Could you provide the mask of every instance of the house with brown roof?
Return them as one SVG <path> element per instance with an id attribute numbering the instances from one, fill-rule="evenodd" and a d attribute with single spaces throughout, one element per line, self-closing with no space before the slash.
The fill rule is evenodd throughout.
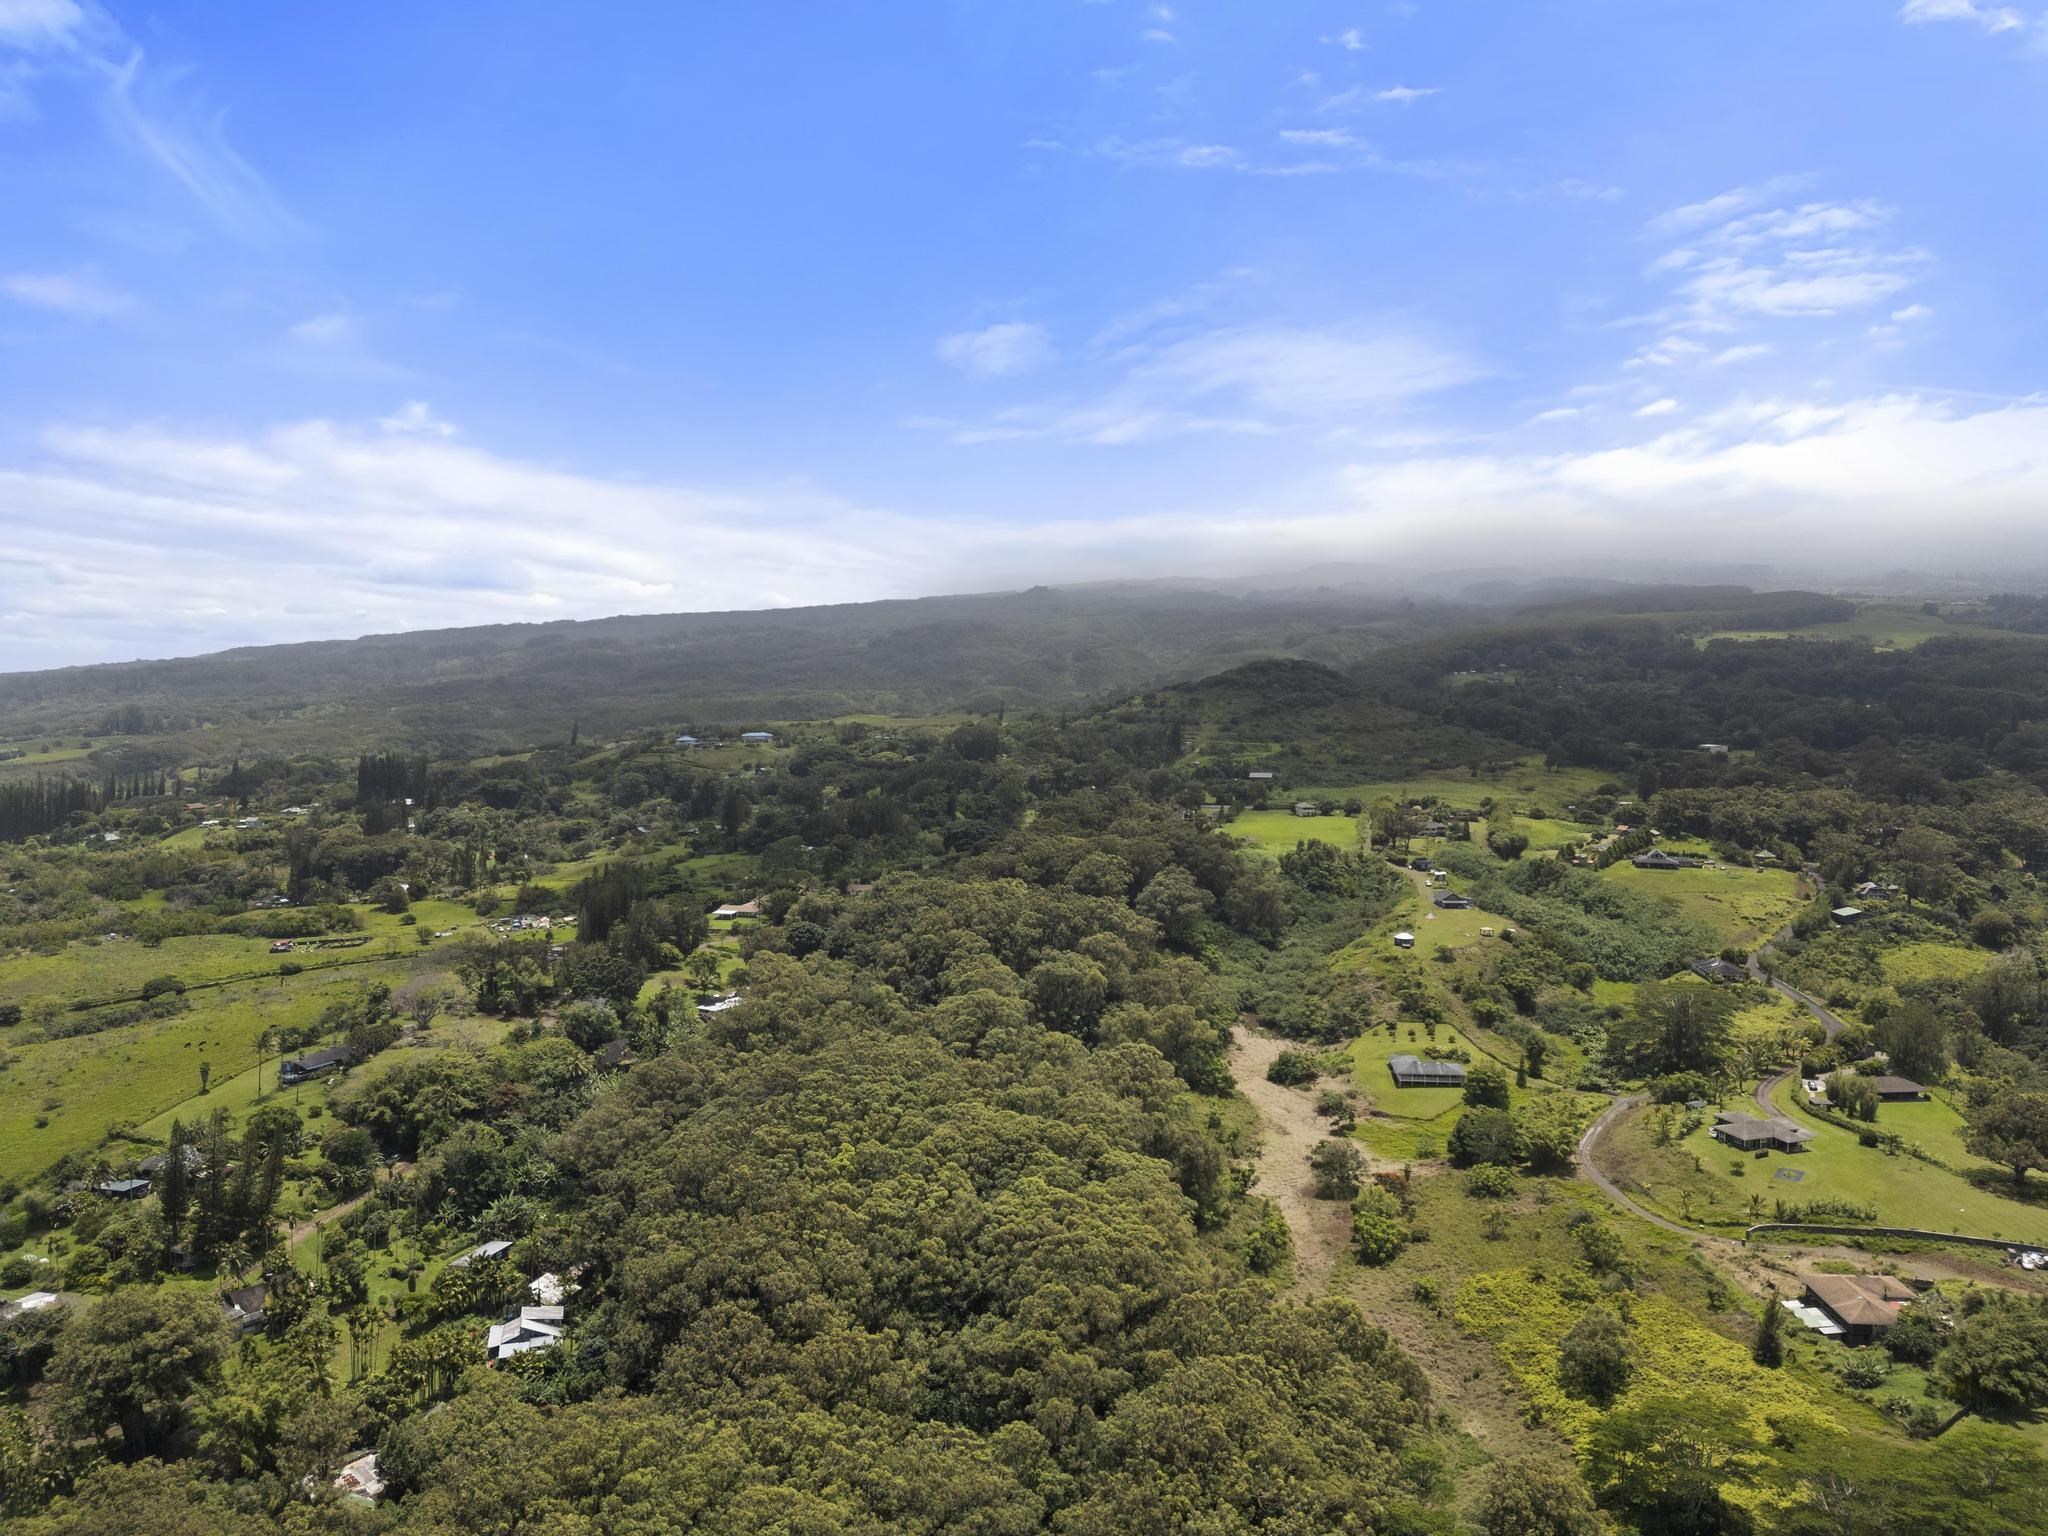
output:
<path id="1" fill-rule="evenodd" d="M 1928 1090 L 1916 1082 L 1894 1074 L 1885 1074 L 1871 1080 L 1880 1100 L 1889 1101 L 1926 1100 L 1929 1096 Z"/>
<path id="2" fill-rule="evenodd" d="M 1767 1119 L 1723 1112 L 1709 1133 L 1732 1147 L 1747 1151 L 1765 1149 L 1792 1152 L 1801 1151 L 1814 1133 L 1781 1118 L 1774 1117 Z"/>
<path id="3" fill-rule="evenodd" d="M 1889 1275 L 1841 1274 L 1801 1274 L 1807 1302 L 1823 1311 L 1840 1325 L 1845 1340 L 1852 1344 L 1866 1344 L 1893 1325 L 1902 1307 L 1917 1294 L 1905 1283 Z"/>

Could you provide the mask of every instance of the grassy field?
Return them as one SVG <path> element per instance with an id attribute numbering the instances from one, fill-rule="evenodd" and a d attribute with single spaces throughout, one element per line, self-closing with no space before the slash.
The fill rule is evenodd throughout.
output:
<path id="1" fill-rule="evenodd" d="M 1731 1274 L 1717 1268 L 1684 1238 L 1639 1223 L 1620 1221 L 1596 1191 L 1580 1180 L 1524 1179 L 1511 1201 L 1478 1200 L 1465 1193 L 1462 1175 L 1423 1176 L 1414 1187 L 1414 1223 L 1430 1234 L 1383 1267 L 1341 1266 L 1336 1285 L 1398 1339 L 1431 1379 L 1434 1395 L 1487 1451 L 1539 1449 L 1557 1440 L 1580 1445 L 1603 1417 L 1600 1409 L 1563 1393 L 1558 1377 L 1559 1343 L 1584 1309 L 1603 1295 L 1581 1258 L 1571 1224 L 1590 1215 L 1616 1228 L 1631 1279 L 1616 1302 L 1629 1330 L 1635 1372 L 1619 1406 L 1665 1394 L 1709 1399 L 1757 1430 L 1769 1449 L 1756 1468 L 1761 1477 L 1740 1497 L 1759 1504 L 1798 1498 L 1792 1480 L 1842 1468 L 1919 1467 L 1944 1454 L 1940 1446 L 1911 1440 L 1875 1408 L 1875 1399 L 1896 1395 L 1918 1401 L 1921 1374 L 1907 1369 L 1873 1393 L 1846 1389 L 1834 1368 L 1847 1352 L 1800 1329 L 1788 1330 L 1786 1364 L 1774 1372 L 1757 1367 L 1747 1342 L 1762 1302 Z M 1959 1431 L 2012 1446 L 2035 1429 L 1972 1424 Z M 1481 1486 L 1480 1478 L 1459 1475 L 1460 1488 Z"/>
<path id="2" fill-rule="evenodd" d="M 1966 979 L 1974 976 L 1986 966 L 1993 957 L 1986 951 L 1966 946 L 1923 941 L 1904 944 L 1884 951 L 1880 958 L 1884 979 L 1893 985 L 1911 981 L 1943 979 Z"/>
<path id="3" fill-rule="evenodd" d="M 1965 636 L 2012 639 L 2013 633 L 1957 622 L 1920 612 L 1917 608 L 1874 604 L 1864 605 L 1853 619 L 1794 630 L 1720 631 L 1700 637 L 1701 647 L 1715 640 L 1742 642 L 1791 638 L 1821 640 L 1865 639 L 1878 649 L 1910 649 L 1939 636 Z"/>
<path id="4" fill-rule="evenodd" d="M 1357 848 L 1359 819 L 1345 816 L 1297 817 L 1290 810 L 1247 811 L 1224 825 L 1223 830 L 1232 835 L 1250 840 L 1256 851 L 1275 857 L 1292 850 L 1300 840 L 1317 840 L 1334 844 L 1347 850 Z"/>
<path id="5" fill-rule="evenodd" d="M 1593 797 L 1601 785 L 1612 782 L 1612 775 L 1592 768 L 1549 768 L 1533 757 L 1508 768 L 1475 774 L 1463 769 L 1399 779 L 1343 785 L 1301 787 L 1298 798 L 1334 798 L 1340 800 L 1356 795 L 1369 805 L 1382 796 L 1403 803 L 1433 799 L 1475 809 L 1483 798 L 1507 798 L 1522 810 L 1534 805 L 1558 815 L 1566 804 Z"/>
<path id="6" fill-rule="evenodd" d="M 1600 834 L 1604 829 L 1592 825 L 1554 818 L 1539 819 L 1521 815 L 1509 817 L 1515 830 L 1527 837 L 1529 850 L 1539 852 L 1554 849 L 1571 842 L 1584 842 Z M 1475 837 L 1482 841 L 1490 833 L 1496 822 L 1489 818 L 1484 824 L 1484 832 L 1475 827 Z"/>
<path id="7" fill-rule="evenodd" d="M 310 1024 L 326 1006 L 349 994 L 360 980 L 401 981 L 410 969 L 399 962 L 238 983 L 194 995 L 189 1012 L 99 1033 L 9 1047 L 13 1062 L 0 1077 L 0 1176 L 21 1177 L 40 1170 L 64 1155 L 98 1145 L 110 1123 L 145 1123 L 173 1111 L 198 1114 L 219 1104 L 238 1110 L 254 1101 L 258 1038 L 267 1028 Z M 198 1065 L 204 1059 L 212 1068 L 212 1093 L 199 1097 Z"/>
<path id="8" fill-rule="evenodd" d="M 1795 1154 L 1773 1152 L 1762 1158 L 1729 1149 L 1711 1137 L 1707 1124 L 1665 1147 L 1655 1145 L 1650 1111 L 1631 1114 L 1611 1130 L 1602 1148 L 1605 1170 L 1636 1198 L 1676 1219 L 1701 1225 L 1733 1227 L 1748 1224 L 1752 1197 L 1761 1200 L 1761 1219 L 1768 1219 L 1774 1201 L 1847 1200 L 1875 1207 L 1881 1224 L 2048 1243 L 2048 1206 L 2025 1205 L 1981 1189 L 1959 1175 L 1916 1159 L 1861 1146 L 1853 1132 L 1812 1119 L 1792 1102 L 1797 1086 L 1788 1082 L 1777 1099 L 1779 1113 L 1816 1131 L 1806 1150 Z M 1902 1115 L 1888 1122 L 1880 1110 L 1880 1129 L 1896 1128 L 1913 1140 Z M 1726 1101 L 1734 1112 L 1756 1112 L 1747 1097 Z M 1945 1147 L 1928 1146 L 1941 1156 Z"/>
<path id="9" fill-rule="evenodd" d="M 1747 946 L 1776 931 L 1791 919 L 1802 904 L 1798 889 L 1798 876 L 1789 871 L 1748 869 L 1730 866 L 1668 870 L 1639 869 L 1624 860 L 1603 871 L 1601 876 L 1635 892 L 1668 900 L 1686 916 L 1710 926 L 1725 945 Z"/>

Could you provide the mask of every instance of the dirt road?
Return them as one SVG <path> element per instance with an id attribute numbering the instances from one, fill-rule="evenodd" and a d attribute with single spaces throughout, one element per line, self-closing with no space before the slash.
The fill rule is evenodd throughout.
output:
<path id="1" fill-rule="evenodd" d="M 1272 1084 L 1265 1075 L 1268 1066 L 1288 1042 L 1240 1029 L 1229 1060 L 1240 1089 L 1260 1113 L 1262 1142 L 1257 1191 L 1273 1201 L 1287 1221 L 1294 1240 L 1296 1287 L 1305 1293 L 1322 1294 L 1350 1238 L 1350 1212 L 1347 1202 L 1316 1199 L 1307 1160 L 1312 1149 L 1327 1137 L 1327 1124 L 1315 1114 L 1309 1091 Z"/>

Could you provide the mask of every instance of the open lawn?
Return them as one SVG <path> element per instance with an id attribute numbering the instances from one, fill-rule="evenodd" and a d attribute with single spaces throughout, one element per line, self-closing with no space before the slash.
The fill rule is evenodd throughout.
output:
<path id="1" fill-rule="evenodd" d="M 1670 901 L 1686 916 L 1711 927 L 1724 945 L 1747 946 L 1781 928 L 1801 907 L 1797 874 L 1781 870 L 1759 870 L 1729 866 L 1667 870 L 1640 869 L 1625 860 L 1602 871 L 1602 877 L 1635 892 Z"/>
<path id="2" fill-rule="evenodd" d="M 1554 815 L 1561 815 L 1566 804 L 1593 797 L 1601 785 L 1613 782 L 1610 773 L 1590 768 L 1552 768 L 1533 758 L 1502 768 L 1496 767 L 1476 775 L 1467 770 L 1453 770 L 1405 778 L 1344 785 L 1305 786 L 1294 792 L 1301 798 L 1346 798 L 1355 795 L 1370 805 L 1382 796 L 1403 804 L 1421 800 L 1440 800 L 1455 806 L 1477 808 L 1482 798 L 1507 798 L 1521 811 L 1537 805 Z"/>
<path id="3" fill-rule="evenodd" d="M 1601 1146 L 1604 1169 L 1637 1199 L 1679 1221 L 1733 1229 L 1770 1216 L 1776 1201 L 1844 1200 L 1875 1207 L 1879 1224 L 2048 1243 L 2048 1204 L 2026 1205 L 1978 1187 L 1960 1175 L 1910 1157 L 1861 1146 L 1855 1133 L 1811 1118 L 1791 1102 L 1797 1085 L 1788 1082 L 1777 1097 L 1778 1112 L 1816 1133 L 1804 1152 L 1757 1155 L 1732 1150 L 1710 1136 L 1711 1111 L 1694 1131 L 1665 1146 L 1657 1146 L 1652 1131 L 1656 1110 L 1635 1111 L 1613 1127 Z M 1738 1113 L 1756 1113 L 1752 1099 L 1731 1097 L 1725 1106 Z M 1929 1146 L 1939 1156 L 1947 1149 Z"/>
<path id="4" fill-rule="evenodd" d="M 1312 839 L 1334 844 L 1350 851 L 1358 846 L 1359 819 L 1345 816 L 1298 817 L 1288 810 L 1246 811 L 1222 826 L 1225 833 L 1250 840 L 1256 851 L 1275 857 L 1292 850 L 1298 842 Z"/>
<path id="5" fill-rule="evenodd" d="M 258 1038 L 267 1028 L 310 1024 L 325 1007 L 347 995 L 360 980 L 399 982 L 408 972 L 395 962 L 233 984 L 193 995 L 189 1011 L 94 1034 L 8 1047 L 11 1063 L 0 1076 L 0 1176 L 23 1178 L 68 1154 L 97 1145 L 111 1123 L 145 1123 L 176 1108 L 189 1115 L 205 1112 L 217 1101 L 237 1110 L 254 1101 Z M 199 1097 L 198 1067 L 202 1059 L 211 1065 L 214 1092 Z"/>
<path id="6" fill-rule="evenodd" d="M 1515 814 L 1510 819 L 1515 830 L 1527 838 L 1529 850 L 1536 852 L 1554 849 L 1567 843 L 1584 842 L 1601 834 L 1605 830 L 1594 825 L 1553 818 L 1540 819 Z M 1495 824 L 1491 818 L 1483 824 L 1484 830 L 1475 827 L 1475 837 L 1483 842 Z"/>
<path id="7" fill-rule="evenodd" d="M 1500 1041 L 1492 1049 L 1476 1036 L 1449 1024 L 1439 1024 L 1433 1042 L 1424 1027 L 1403 1019 L 1392 1036 L 1383 1028 L 1367 1032 L 1346 1048 L 1353 1085 L 1371 1100 L 1371 1112 L 1361 1117 L 1357 1134 L 1373 1152 L 1384 1158 L 1406 1162 L 1441 1156 L 1452 1128 L 1465 1109 L 1461 1088 L 1396 1088 L 1387 1063 L 1395 1053 L 1442 1059 L 1445 1052 L 1463 1050 L 1472 1065 L 1491 1064 L 1512 1074 L 1514 1057 L 1499 1055 Z M 1531 1094 L 1568 1091 L 1543 1080 L 1525 1088 L 1510 1087 L 1511 1104 L 1519 1104 Z"/>

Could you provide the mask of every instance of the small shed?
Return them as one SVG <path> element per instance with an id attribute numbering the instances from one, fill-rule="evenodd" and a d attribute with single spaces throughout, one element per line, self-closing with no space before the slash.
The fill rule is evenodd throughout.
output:
<path id="1" fill-rule="evenodd" d="M 1866 915 L 1862 908 L 1851 905 L 1833 909 L 1830 914 L 1833 921 L 1839 926 L 1848 926 L 1860 922 Z"/>
<path id="2" fill-rule="evenodd" d="M 1393 943 L 1397 948 L 1410 949 L 1414 948 L 1415 938 L 1412 932 L 1404 930 L 1393 934 Z"/>
<path id="3" fill-rule="evenodd" d="M 512 1245 L 508 1240 L 489 1240 L 478 1245 L 451 1261 L 449 1267 L 458 1269 L 467 1268 L 476 1262 L 494 1259 L 507 1252 Z"/>

